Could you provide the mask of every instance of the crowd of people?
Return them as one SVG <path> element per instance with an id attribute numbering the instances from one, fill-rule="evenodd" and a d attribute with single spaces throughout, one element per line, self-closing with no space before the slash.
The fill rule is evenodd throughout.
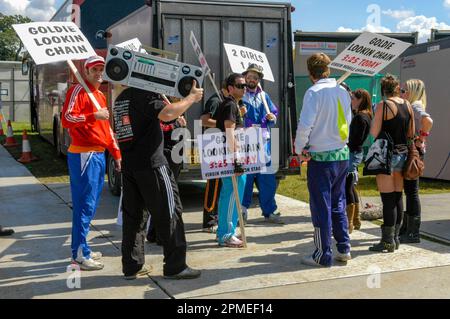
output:
<path id="1" fill-rule="evenodd" d="M 202 100 L 204 91 L 193 82 L 189 95 L 180 100 L 170 101 L 155 93 L 129 87 L 118 96 L 114 104 L 115 124 L 120 123 L 122 135 L 113 133 L 105 97 L 99 89 L 105 63 L 103 57 L 93 56 L 84 62 L 85 82 L 102 108 L 97 109 L 82 86 L 76 85 L 69 89 L 62 113 L 62 125 L 70 130 L 71 144 L 68 150 L 68 161 L 73 207 L 71 246 L 72 262 L 84 270 L 101 270 L 104 266 L 101 253 L 92 251 L 87 240 L 90 224 L 95 215 L 104 181 L 105 169 L 105 149 L 113 156 L 116 170 L 122 173 L 123 198 L 122 253 L 122 269 L 125 279 L 133 279 L 148 274 L 152 268 L 145 263 L 144 247 L 146 238 L 163 246 L 164 260 L 163 274 L 167 279 L 187 279 L 198 278 L 201 272 L 188 266 L 186 262 L 187 245 L 182 215 L 183 209 L 177 183 L 180 166 L 170 159 L 174 144 L 170 135 L 174 128 L 187 126 L 183 114 L 194 104 Z M 401 243 L 418 243 L 421 214 L 419 194 L 419 179 L 405 180 L 403 174 L 410 144 L 415 145 L 423 159 L 426 149 L 426 140 L 434 123 L 426 110 L 426 95 L 424 82 L 413 78 L 402 85 L 395 77 L 388 75 L 381 80 L 382 101 L 373 106 L 370 93 L 360 87 L 354 90 L 330 77 L 330 59 L 326 54 L 318 53 L 308 58 L 307 65 L 312 86 L 306 91 L 297 128 L 295 147 L 302 161 L 307 162 L 307 186 L 309 191 L 311 218 L 314 229 L 314 251 L 301 259 L 304 264 L 315 267 L 330 267 L 334 260 L 345 262 L 351 259 L 351 232 L 361 229 L 360 200 L 357 190 L 359 177 L 358 168 L 364 161 L 364 146 L 369 133 L 374 139 L 383 131 L 389 134 L 393 141 L 392 171 L 388 174 L 377 174 L 376 179 L 382 202 L 383 218 L 380 242 L 368 248 L 375 252 L 394 252 Z M 253 64 L 242 74 L 232 73 L 223 80 L 220 91 L 208 99 L 201 117 L 203 128 L 217 128 L 226 134 L 229 149 L 237 155 L 238 146 L 233 133 L 238 128 L 258 127 L 262 129 L 266 155 L 271 156 L 271 129 L 277 125 L 278 108 L 260 85 L 264 75 L 259 65 Z M 241 248 L 244 244 L 238 232 L 238 210 L 231 177 L 208 181 L 204 194 L 203 229 L 215 234 L 219 246 Z M 244 174 L 244 165 L 236 155 L 233 162 L 244 222 L 247 218 L 255 184 L 259 191 L 259 204 L 265 223 L 284 224 L 275 199 L 277 183 L 275 173 L 270 168 L 263 173 Z M 0 236 L 10 236 L 14 231 L 0 227 Z M 406 196 L 406 212 L 403 206 L 403 191 Z M 333 236 L 336 242 L 336 252 L 333 254 Z"/>

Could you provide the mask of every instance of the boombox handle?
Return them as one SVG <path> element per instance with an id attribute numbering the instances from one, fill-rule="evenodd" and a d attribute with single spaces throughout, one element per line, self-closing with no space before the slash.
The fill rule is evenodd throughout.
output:
<path id="1" fill-rule="evenodd" d="M 151 52 L 153 55 L 159 55 L 163 57 L 164 58 L 173 58 L 173 60 L 178 61 L 179 55 L 178 53 L 173 52 L 159 49 L 144 45 L 141 45 L 141 48 L 145 49 L 149 55 Z M 153 54 L 153 53 L 157 53 L 155 54 Z"/>

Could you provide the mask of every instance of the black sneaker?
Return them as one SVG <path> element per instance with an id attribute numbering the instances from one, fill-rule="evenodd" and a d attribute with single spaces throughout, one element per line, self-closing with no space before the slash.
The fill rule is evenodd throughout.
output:
<path id="1" fill-rule="evenodd" d="M 139 277 L 144 277 L 148 275 L 151 272 L 152 268 L 150 265 L 144 265 L 139 271 L 133 274 L 129 275 L 125 275 L 124 278 L 124 279 L 129 280 L 133 280 L 138 278 Z"/>
<path id="2" fill-rule="evenodd" d="M 9 236 L 13 234 L 14 234 L 14 230 L 12 229 L 6 229 L 0 226 L 0 236 Z"/>
<path id="3" fill-rule="evenodd" d="M 178 280 L 183 279 L 194 279 L 200 277 L 201 273 L 201 271 L 199 270 L 193 269 L 188 266 L 184 270 L 177 274 L 173 275 L 165 275 L 164 278 L 167 279 L 174 279 Z"/>

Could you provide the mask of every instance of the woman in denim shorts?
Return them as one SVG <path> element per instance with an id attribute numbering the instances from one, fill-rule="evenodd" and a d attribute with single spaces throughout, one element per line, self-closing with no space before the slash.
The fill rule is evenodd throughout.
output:
<path id="1" fill-rule="evenodd" d="M 399 233 L 403 215 L 403 207 L 402 194 L 404 185 L 403 172 L 408 152 L 407 144 L 411 143 L 414 137 L 414 133 L 410 124 L 412 111 L 410 104 L 407 100 L 400 98 L 400 83 L 394 76 L 386 75 L 381 81 L 381 89 L 384 100 L 379 103 L 376 109 L 375 118 L 370 132 L 373 137 L 377 137 L 382 129 L 392 137 L 394 146 L 392 162 L 392 171 L 390 175 L 380 174 L 376 176 L 377 185 L 380 192 L 383 205 L 383 225 L 381 226 L 382 236 L 380 243 L 374 245 L 368 249 L 374 251 L 381 252 L 385 251 L 392 252 L 400 246 Z"/>

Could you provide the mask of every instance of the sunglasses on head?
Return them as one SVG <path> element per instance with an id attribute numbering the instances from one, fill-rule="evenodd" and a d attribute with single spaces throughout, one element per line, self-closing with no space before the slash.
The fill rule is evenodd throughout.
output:
<path id="1" fill-rule="evenodd" d="M 247 87 L 247 84 L 236 84 L 233 86 L 239 89 L 243 89 Z"/>

